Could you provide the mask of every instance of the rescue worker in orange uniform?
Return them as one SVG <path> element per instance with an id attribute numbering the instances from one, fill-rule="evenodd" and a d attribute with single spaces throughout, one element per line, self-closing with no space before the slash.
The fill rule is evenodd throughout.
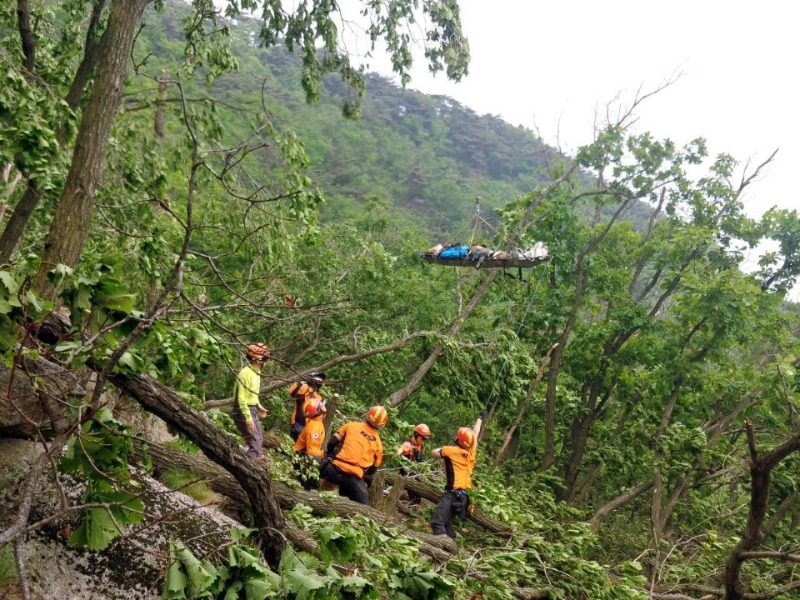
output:
<path id="1" fill-rule="evenodd" d="M 321 467 L 320 476 L 328 483 L 339 486 L 339 495 L 365 505 L 369 505 L 369 492 L 364 477 L 371 478 L 383 462 L 383 449 L 379 431 L 388 423 L 388 412 L 384 406 L 373 406 L 367 413 L 364 422 L 349 422 L 342 426 L 337 433 L 332 436 L 327 446 L 326 458 Z M 337 453 L 336 447 L 342 444 Z"/>
<path id="2" fill-rule="evenodd" d="M 324 457 L 323 443 L 325 438 L 324 416 L 326 412 L 325 404 L 317 398 L 311 398 L 304 406 L 305 425 L 294 446 L 295 457 L 294 466 L 299 474 L 300 481 L 304 488 L 308 490 L 319 487 L 318 470 L 313 467 L 318 467 Z"/>
<path id="3" fill-rule="evenodd" d="M 403 456 L 412 462 L 418 462 L 422 460 L 424 455 L 424 442 L 430 437 L 431 433 L 429 427 L 423 423 L 415 427 L 410 440 L 403 443 L 398 450 L 397 454 Z"/>
<path id="4" fill-rule="evenodd" d="M 293 440 L 296 442 L 305 425 L 304 405 L 313 398 L 323 401 L 323 399 L 319 391 L 323 383 L 326 378 L 326 374 L 322 372 L 313 372 L 308 375 L 308 380 L 298 382 L 289 386 L 288 391 L 289 395 L 294 399 L 294 406 L 290 420 L 290 434 Z"/>
<path id="5" fill-rule="evenodd" d="M 411 462 L 419 462 L 423 460 L 424 454 L 424 444 L 431 434 L 430 428 L 425 423 L 415 426 L 411 439 L 403 443 L 398 449 L 397 454 L 404 457 Z M 410 502 L 415 505 L 420 504 L 422 499 L 419 495 L 409 489 L 407 492 Z M 401 468 L 399 472 L 404 476 L 408 474 L 405 468 Z"/>
<path id="6" fill-rule="evenodd" d="M 468 493 L 472 486 L 471 477 L 475 464 L 477 453 L 477 441 L 485 415 L 482 411 L 473 428 L 459 427 L 454 445 L 441 447 L 432 451 L 432 457 L 444 461 L 446 480 L 445 493 L 435 510 L 431 523 L 432 530 L 435 535 L 446 535 L 452 538 L 456 538 L 451 523 L 454 516 L 466 517 L 469 510 L 470 499 Z"/>

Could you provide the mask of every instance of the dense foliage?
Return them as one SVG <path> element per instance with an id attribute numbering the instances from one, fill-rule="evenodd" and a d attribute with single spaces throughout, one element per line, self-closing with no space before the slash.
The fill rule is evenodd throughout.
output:
<path id="1" fill-rule="evenodd" d="M 272 350 L 261 388 L 270 412 L 265 424 L 285 430 L 289 408 L 284 385 L 312 370 L 324 368 L 342 398 L 335 424 L 361 416 L 368 406 L 392 400 L 391 421 L 382 434 L 389 455 L 423 420 L 432 428 L 431 448 L 450 442 L 458 424 L 470 424 L 480 409 L 490 410 L 475 475 L 474 501 L 486 514 L 513 527 L 511 540 L 494 539 L 472 523 L 459 523 L 458 554 L 438 565 L 420 556 L 417 540 L 363 518 L 318 517 L 299 504 L 287 518 L 312 534 L 323 551 L 317 558 L 288 545 L 273 572 L 239 531 L 219 563 L 201 562 L 177 539 L 165 550 L 174 559 L 165 577 L 164 597 L 268 598 L 513 598 L 537 589 L 552 598 L 684 598 L 710 591 L 717 596 L 788 598 L 800 585 L 785 561 L 797 562 L 798 458 L 797 306 L 786 300 L 800 269 L 800 218 L 796 211 L 771 210 L 759 220 L 747 215 L 742 197 L 762 168 L 746 170 L 730 156 L 708 157 L 703 139 L 682 144 L 634 130 L 637 97 L 573 157 L 561 156 L 529 131 L 474 112 L 449 98 L 424 96 L 358 70 L 337 50 L 332 22 L 313 10 L 287 19 L 277 2 L 265 2 L 261 21 L 240 14 L 257 3 L 229 2 L 226 22 L 210 2 L 160 3 L 144 13 L 102 160 L 104 166 L 76 263 L 47 264 L 46 255 L 61 226 L 56 211 L 68 191 L 91 102 L 82 88 L 72 103 L 70 76 L 110 18 L 102 2 L 73 1 L 38 5 L 35 59 L 20 44 L 18 14 L 7 2 L 0 13 L 0 161 L 5 233 L 0 278 L 0 348 L 7 368 L 43 356 L 77 372 L 90 368 L 100 381 L 85 400 L 72 401 L 61 471 L 89 479 L 83 502 L 103 504 L 84 512 L 69 541 L 99 552 L 144 515 L 130 481 L 131 431 L 99 403 L 104 384 L 112 377 L 149 375 L 196 409 L 226 405 L 245 342 L 264 340 Z M 498 247 L 546 242 L 554 259 L 524 274 L 526 279 L 424 265 L 415 253 L 438 241 L 483 241 Z M 427 59 L 456 79 L 467 65 L 454 1 L 425 3 L 432 21 L 449 32 L 444 44 L 431 37 Z M 386 37 L 401 79 L 407 74 L 407 39 L 396 36 L 398 15 L 370 1 L 373 40 Z M 761 487 L 754 476 L 762 458 L 770 492 L 754 538 L 749 533 Z M 68 321 L 55 343 L 33 333 L 56 313 Z M 744 272 L 744 253 L 771 239 L 756 271 Z M 408 531 L 424 530 L 433 510 L 428 504 L 407 519 Z M 20 232 L 11 226 L 29 194 L 38 200 Z M 277 453 L 270 477 L 291 482 L 290 463 Z M 430 355 L 436 357 L 416 388 L 399 394 Z M 235 435 L 229 416 L 215 409 L 208 414 L 221 429 Z M 421 477 L 441 486 L 437 465 L 422 464 Z M 475 196 L 481 196 L 486 221 L 470 221 Z M 201 443 L 183 430 L 183 446 Z M 768 556 L 745 556 L 760 546 Z M 392 456 L 387 472 L 402 465 Z"/>

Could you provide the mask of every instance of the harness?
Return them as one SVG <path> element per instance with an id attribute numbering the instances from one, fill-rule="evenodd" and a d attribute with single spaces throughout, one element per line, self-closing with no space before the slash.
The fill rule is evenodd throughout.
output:
<path id="1" fill-rule="evenodd" d="M 466 518 L 467 515 L 472 513 L 474 509 L 472 506 L 470 498 L 467 490 L 461 489 L 447 490 L 444 495 L 451 495 L 453 508 L 461 518 Z"/>

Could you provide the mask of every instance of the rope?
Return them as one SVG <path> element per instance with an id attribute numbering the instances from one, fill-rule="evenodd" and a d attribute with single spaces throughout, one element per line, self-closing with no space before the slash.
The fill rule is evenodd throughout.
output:
<path id="1" fill-rule="evenodd" d="M 518 324 L 518 327 L 515 333 L 516 337 L 519 337 L 520 332 L 530 310 L 533 304 L 533 300 L 540 284 L 544 277 L 546 270 L 543 270 L 533 290 L 530 294 L 530 299 L 523 315 Z M 494 397 L 498 382 L 503 379 L 507 363 L 507 361 L 503 363 L 499 377 L 496 377 L 491 391 L 486 403 L 486 408 L 489 408 Z"/>
<path id="2" fill-rule="evenodd" d="M 473 219 L 473 229 L 468 246 L 473 246 L 479 220 L 481 220 L 480 211 L 480 202 L 481 196 L 477 196 L 475 203 L 475 213 Z"/>

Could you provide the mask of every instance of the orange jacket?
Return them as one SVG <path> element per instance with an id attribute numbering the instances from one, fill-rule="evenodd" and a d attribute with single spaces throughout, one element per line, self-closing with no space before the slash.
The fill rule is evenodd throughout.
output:
<path id="1" fill-rule="evenodd" d="M 420 438 L 418 444 L 415 443 L 415 436 L 410 440 L 403 443 L 400 448 L 402 456 L 413 462 L 417 460 L 416 456 L 423 457 L 424 447 L 424 439 Z"/>
<path id="2" fill-rule="evenodd" d="M 325 436 L 325 431 L 322 413 L 316 417 L 307 420 L 305 426 L 298 439 L 294 447 L 294 452 L 300 452 L 304 451 L 309 455 L 313 457 L 323 458 L 324 452 L 322 447 Z"/>
<path id="3" fill-rule="evenodd" d="M 341 448 L 332 462 L 341 471 L 355 475 L 361 479 L 364 475 L 364 470 L 370 467 L 381 467 L 383 460 L 383 448 L 378 431 L 366 422 L 348 422 L 336 434 L 343 440 Z"/>
<path id="4" fill-rule="evenodd" d="M 295 400 L 295 405 L 291 416 L 290 423 L 292 426 L 296 423 L 305 424 L 306 421 L 304 411 L 305 404 L 312 398 L 316 398 L 322 401 L 322 396 L 311 386 L 304 382 L 298 382 L 288 387 L 288 393 Z"/>
<path id="5" fill-rule="evenodd" d="M 470 449 L 466 450 L 456 445 L 443 447 L 440 449 L 441 455 L 444 460 L 445 470 L 447 481 L 445 490 L 449 491 L 462 489 L 466 490 L 471 489 L 471 474 L 475 466 L 477 451 L 477 444 Z"/>

